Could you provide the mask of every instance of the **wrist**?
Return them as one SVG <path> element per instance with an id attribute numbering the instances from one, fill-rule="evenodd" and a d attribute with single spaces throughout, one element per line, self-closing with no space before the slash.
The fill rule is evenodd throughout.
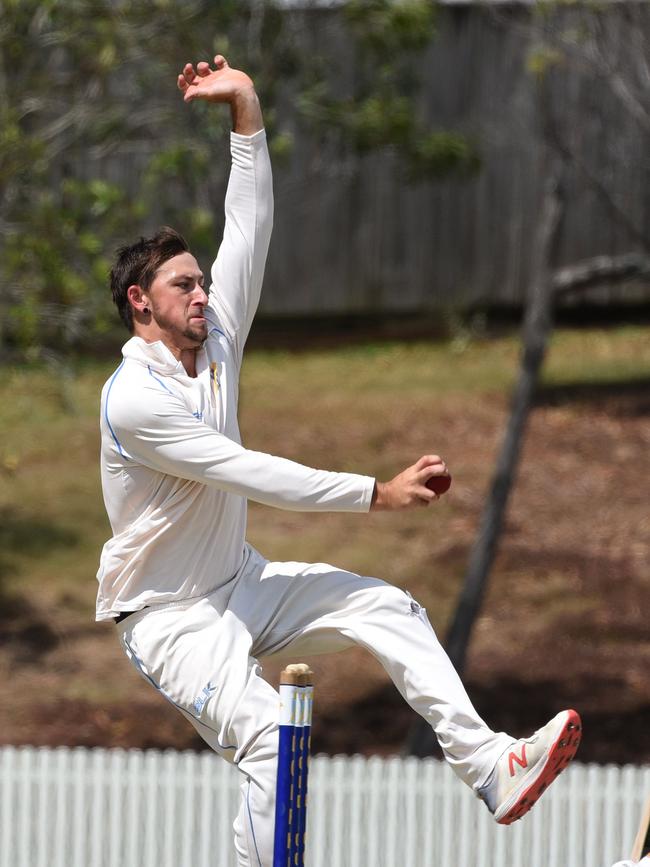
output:
<path id="1" fill-rule="evenodd" d="M 258 102 L 258 99 L 253 81 L 249 79 L 247 83 L 240 84 L 234 91 L 230 100 L 232 106 L 239 105 L 244 106 L 245 104 Z"/>
<path id="2" fill-rule="evenodd" d="M 262 114 L 258 97 L 252 82 L 250 85 L 244 85 L 235 92 L 230 102 L 231 108 L 233 131 L 242 135 L 251 135 L 263 128 Z"/>
<path id="3" fill-rule="evenodd" d="M 376 480 L 372 497 L 370 509 L 372 511 L 381 511 L 386 509 L 386 483 L 382 483 Z"/>

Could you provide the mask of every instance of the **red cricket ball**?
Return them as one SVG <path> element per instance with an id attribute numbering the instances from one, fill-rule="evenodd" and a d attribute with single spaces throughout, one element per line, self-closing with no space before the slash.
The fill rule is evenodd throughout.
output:
<path id="1" fill-rule="evenodd" d="M 426 482 L 426 486 L 435 493 L 439 495 L 444 494 L 450 487 L 452 479 L 450 475 L 437 475 L 432 477 Z"/>

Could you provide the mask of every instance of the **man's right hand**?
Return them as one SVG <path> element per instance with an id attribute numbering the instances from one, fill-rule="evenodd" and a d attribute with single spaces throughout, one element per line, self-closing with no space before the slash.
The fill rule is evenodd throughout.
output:
<path id="1" fill-rule="evenodd" d="M 376 482 L 370 511 L 393 511 L 428 506 L 433 500 L 438 500 L 439 496 L 426 486 L 426 482 L 434 476 L 449 475 L 446 465 L 441 457 L 434 455 L 425 455 L 391 480 L 387 482 Z"/>
<path id="2" fill-rule="evenodd" d="M 178 75 L 177 84 L 186 103 L 197 99 L 212 102 L 229 104 L 232 112 L 234 132 L 244 135 L 251 135 L 263 128 L 262 115 L 253 82 L 247 74 L 239 70 L 232 69 L 222 55 L 215 55 L 213 70 L 205 60 L 200 62 L 195 66 L 190 63 L 185 64 L 182 73 Z"/>

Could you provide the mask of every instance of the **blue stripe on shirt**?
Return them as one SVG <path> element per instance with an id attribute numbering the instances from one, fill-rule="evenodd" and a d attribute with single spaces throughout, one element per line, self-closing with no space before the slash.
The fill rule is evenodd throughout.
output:
<path id="1" fill-rule="evenodd" d="M 128 460 L 129 458 L 124 451 L 113 429 L 108 416 L 108 403 L 111 390 L 116 379 L 123 367 L 126 359 L 124 359 L 112 377 L 110 381 L 105 400 L 104 415 L 107 426 L 116 445 L 120 455 Z"/>
<path id="2" fill-rule="evenodd" d="M 163 387 L 168 393 L 173 395 L 173 393 L 165 384 L 162 379 L 155 375 L 152 370 L 150 365 L 147 365 L 148 370 L 151 377 Z"/>

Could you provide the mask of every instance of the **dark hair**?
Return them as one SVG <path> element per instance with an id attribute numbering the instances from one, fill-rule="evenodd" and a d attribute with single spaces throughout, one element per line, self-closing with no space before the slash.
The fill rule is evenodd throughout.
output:
<path id="1" fill-rule="evenodd" d="M 161 227 L 153 237 L 146 239 L 141 237 L 137 243 L 120 247 L 116 253 L 116 261 L 110 273 L 110 284 L 113 300 L 117 307 L 120 316 L 129 331 L 133 332 L 133 309 L 128 299 L 127 290 L 132 285 L 138 285 L 143 289 L 149 289 L 156 272 L 164 262 L 177 255 L 189 250 L 188 244 L 180 234 L 170 227 Z"/>

